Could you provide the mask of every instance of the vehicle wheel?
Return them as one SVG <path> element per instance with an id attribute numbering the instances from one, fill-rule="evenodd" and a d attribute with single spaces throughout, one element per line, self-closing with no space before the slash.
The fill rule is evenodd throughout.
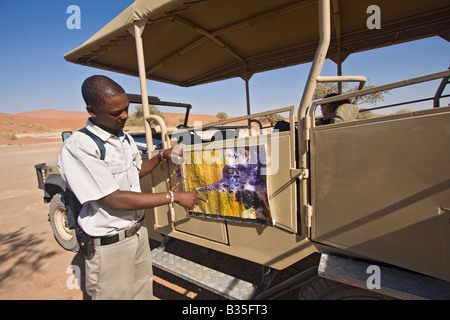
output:
<path id="1" fill-rule="evenodd" d="M 316 278 L 301 287 L 298 298 L 301 300 L 379 300 L 392 299 L 388 297 L 372 291 L 359 288 L 322 278 Z"/>
<path id="2" fill-rule="evenodd" d="M 61 193 L 56 193 L 53 197 L 50 204 L 49 215 L 49 219 L 54 236 L 56 240 L 64 249 L 75 252 L 79 252 L 79 246 L 76 238 L 75 231 L 68 228 L 65 206 L 61 199 L 62 195 Z"/>

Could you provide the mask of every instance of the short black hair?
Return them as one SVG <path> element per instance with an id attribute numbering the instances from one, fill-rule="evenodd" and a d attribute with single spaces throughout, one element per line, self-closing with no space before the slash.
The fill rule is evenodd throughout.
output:
<path id="1" fill-rule="evenodd" d="M 82 96 L 87 106 L 96 107 L 106 99 L 116 96 L 125 92 L 121 86 L 111 79 L 105 76 L 99 75 L 95 75 L 88 78 L 83 82 L 82 87 Z"/>
<path id="2" fill-rule="evenodd" d="M 337 101 L 330 103 L 332 105 L 333 111 L 334 112 L 335 112 L 337 108 L 343 104 L 349 104 L 352 102 L 348 99 L 344 99 L 344 100 Z M 340 95 L 337 93 L 330 93 L 323 97 L 325 98 L 323 99 L 332 97 Z"/>

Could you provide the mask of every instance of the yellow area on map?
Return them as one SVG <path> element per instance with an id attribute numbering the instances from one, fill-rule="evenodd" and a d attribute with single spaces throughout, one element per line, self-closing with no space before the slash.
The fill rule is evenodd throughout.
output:
<path id="1" fill-rule="evenodd" d="M 200 151 L 194 151 L 186 155 L 189 159 L 183 165 L 183 175 L 185 191 L 193 191 L 198 188 L 218 183 L 222 176 L 221 172 L 224 166 L 223 155 L 222 150 L 217 151 L 213 150 L 204 152 Z M 237 202 L 234 195 L 225 192 L 221 192 L 216 190 L 210 191 L 195 191 L 199 194 L 208 199 L 208 204 L 201 201 L 199 205 L 195 207 L 195 212 L 214 215 L 237 217 L 254 219 L 255 215 L 251 212 L 247 212 L 243 204 Z"/>

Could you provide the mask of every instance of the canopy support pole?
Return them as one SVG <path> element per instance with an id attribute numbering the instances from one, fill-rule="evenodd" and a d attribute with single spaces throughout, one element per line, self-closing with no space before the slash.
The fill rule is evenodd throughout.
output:
<path id="1" fill-rule="evenodd" d="M 242 77 L 245 82 L 246 92 L 246 101 L 247 111 L 247 115 L 250 115 L 251 113 L 250 102 L 249 85 L 249 81 L 253 74 L 249 73 L 248 73 L 243 77 Z M 251 121 L 252 120 L 248 119 L 249 132 L 249 136 L 251 136 L 252 135 L 251 130 Z"/>
<path id="2" fill-rule="evenodd" d="M 298 141 L 299 159 L 298 164 L 302 178 L 300 182 L 300 209 L 302 213 L 302 221 L 308 221 L 308 216 L 312 213 L 312 209 L 308 202 L 308 187 L 307 182 L 309 174 L 307 158 L 309 134 L 311 123 L 314 119 L 309 119 L 306 115 L 307 110 L 312 100 L 317 84 L 317 79 L 320 75 L 329 47 L 331 35 L 330 0 L 318 0 L 319 10 L 319 32 L 320 38 L 319 42 L 302 97 L 299 107 L 298 114 Z M 303 224 L 304 231 L 310 237 L 310 225 Z"/>
<path id="3" fill-rule="evenodd" d="M 319 0 L 319 25 L 320 41 L 317 49 L 315 55 L 301 100 L 298 112 L 298 118 L 299 120 L 305 117 L 306 111 L 310 104 L 317 84 L 316 79 L 320 74 L 328 51 L 330 40 L 330 5 L 329 0 Z"/>
<path id="4" fill-rule="evenodd" d="M 250 104 L 249 87 L 249 79 L 247 79 L 245 80 L 246 90 L 246 99 L 247 111 L 247 115 L 250 115 L 251 113 L 250 108 Z"/>
<path id="5" fill-rule="evenodd" d="M 145 20 L 141 21 L 136 21 L 128 30 L 134 37 L 136 46 L 139 75 L 140 83 L 142 104 L 143 110 L 144 119 L 146 119 L 150 116 L 149 109 L 149 104 L 146 79 L 146 75 L 144 55 L 143 45 L 142 38 L 142 33 L 144 29 L 146 24 Z M 144 121 L 146 139 L 147 143 L 147 149 L 149 156 L 154 147 L 153 142 L 150 124 L 146 121 Z"/>
<path id="6" fill-rule="evenodd" d="M 332 11 L 335 31 L 336 35 L 337 49 L 337 57 L 336 61 L 337 65 L 337 74 L 338 76 L 342 76 L 342 66 L 341 43 L 342 39 L 341 32 L 342 34 L 341 28 L 340 13 L 339 4 L 339 0 L 332 0 Z M 342 82 L 338 82 L 338 94 L 342 94 Z"/>
<path id="7" fill-rule="evenodd" d="M 337 70 L 337 74 L 338 76 L 342 76 L 342 65 L 340 53 L 340 48 L 338 48 L 338 57 Z M 339 95 L 342 94 L 342 82 L 338 82 L 338 93 Z"/>

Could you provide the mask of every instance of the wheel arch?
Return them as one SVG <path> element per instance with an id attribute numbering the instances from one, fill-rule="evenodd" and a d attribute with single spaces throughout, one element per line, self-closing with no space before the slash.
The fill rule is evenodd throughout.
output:
<path id="1" fill-rule="evenodd" d="M 47 202 L 50 202 L 53 196 L 58 193 L 60 192 L 64 192 L 66 189 L 66 184 L 62 178 L 60 174 L 53 174 L 49 175 L 45 182 L 44 186 L 44 190 L 46 195 Z"/>

